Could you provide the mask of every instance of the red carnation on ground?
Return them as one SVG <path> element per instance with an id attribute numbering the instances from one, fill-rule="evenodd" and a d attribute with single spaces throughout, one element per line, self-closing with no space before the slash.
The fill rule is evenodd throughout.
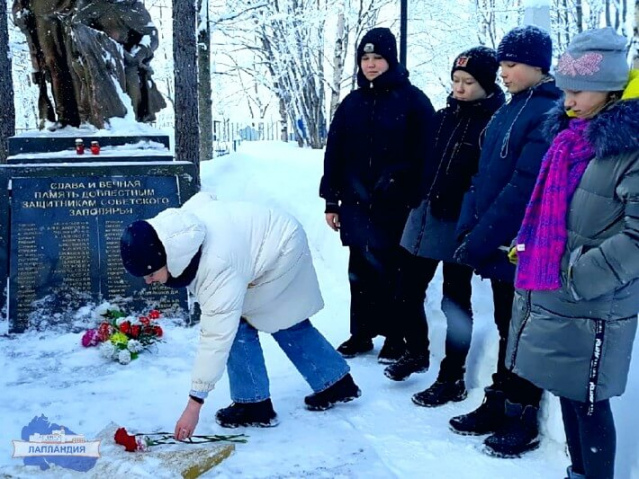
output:
<path id="1" fill-rule="evenodd" d="M 243 434 L 229 435 L 193 435 L 189 438 L 183 441 L 175 439 L 172 433 L 165 432 L 149 433 L 139 433 L 134 435 L 130 435 L 125 428 L 118 428 L 115 433 L 114 438 L 116 444 L 124 446 L 126 452 L 141 452 L 148 451 L 150 447 L 168 444 L 183 444 L 192 445 L 216 442 L 222 442 L 247 443 L 247 436 Z"/>
<path id="2" fill-rule="evenodd" d="M 149 319 L 154 320 L 159 319 L 161 315 L 160 316 L 160 312 L 157 310 L 151 310 L 148 315 Z"/>
<path id="3" fill-rule="evenodd" d="M 129 435 L 125 428 L 118 428 L 114 436 L 114 439 L 117 444 L 124 446 L 127 452 L 135 452 L 138 448 L 138 444 L 135 436 Z"/>
<path id="4" fill-rule="evenodd" d="M 130 335 L 135 339 L 137 339 L 139 336 L 141 331 L 141 327 L 138 325 L 133 325 L 132 327 L 131 325 Z"/>
<path id="5" fill-rule="evenodd" d="M 111 324 L 105 323 L 104 322 L 99 326 L 98 331 L 98 340 L 101 342 L 106 341 L 110 337 L 112 333 L 112 329 L 110 325 Z"/>
<path id="6" fill-rule="evenodd" d="M 131 325 L 129 321 L 125 321 L 127 322 L 123 322 L 120 326 L 120 331 L 125 334 L 128 334 L 131 329 Z"/>
<path id="7" fill-rule="evenodd" d="M 154 334 L 158 337 L 162 337 L 163 333 L 163 331 L 161 327 L 159 326 L 154 326 L 153 329 Z"/>

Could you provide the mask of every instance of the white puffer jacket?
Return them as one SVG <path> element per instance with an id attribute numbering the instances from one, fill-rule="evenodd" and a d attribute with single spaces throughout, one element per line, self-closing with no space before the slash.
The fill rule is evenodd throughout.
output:
<path id="1" fill-rule="evenodd" d="M 295 218 L 281 211 L 250 203 L 218 201 L 208 193 L 198 193 L 181 207 L 166 210 L 148 221 L 155 229 L 166 250 L 168 271 L 174 277 L 180 276 L 202 245 L 202 253 L 197 274 L 189 289 L 201 306 L 201 336 L 192 375 L 192 391 L 209 392 L 223 374 L 229 353 L 242 316 L 258 330 L 271 333 L 288 328 L 308 318 L 323 308 L 323 302 L 305 233 Z"/>

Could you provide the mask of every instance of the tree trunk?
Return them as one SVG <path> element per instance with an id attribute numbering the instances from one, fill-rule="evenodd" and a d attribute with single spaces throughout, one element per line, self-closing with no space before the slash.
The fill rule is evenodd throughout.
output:
<path id="1" fill-rule="evenodd" d="M 210 160 L 213 156 L 212 94 L 211 79 L 211 56 L 210 51 L 211 45 L 210 38 L 211 36 L 209 18 L 209 0 L 198 0 L 199 21 L 198 32 L 198 80 L 199 78 L 198 93 L 199 119 L 200 139 L 199 156 L 201 161 Z"/>
<path id="2" fill-rule="evenodd" d="M 196 183 L 199 190 L 200 185 L 200 173 L 198 112 L 197 55 L 196 27 L 197 15 L 195 0 L 173 0 L 173 44 L 174 66 L 175 100 L 175 153 L 177 161 L 188 161 L 195 164 L 198 172 Z"/>
<path id="3" fill-rule="evenodd" d="M 0 164 L 4 164 L 8 155 L 7 146 L 7 139 L 15 134 L 15 114 L 14 97 L 12 77 L 12 64 L 11 60 L 8 33 L 7 5 L 5 1 L 0 9 L 0 103 L 3 107 L 2 115 L 0 113 Z"/>
<path id="4" fill-rule="evenodd" d="M 339 104 L 341 89 L 341 81 L 344 69 L 344 33 L 345 19 L 343 7 L 338 14 L 337 21 L 337 29 L 333 55 L 333 73 L 331 87 L 331 93 L 329 114 L 329 118 L 332 119 Z"/>
<path id="5" fill-rule="evenodd" d="M 563 0 L 564 10 L 564 43 L 559 49 L 559 51 L 564 52 L 571 39 L 571 31 L 570 27 L 568 3 L 567 0 Z"/>
<path id="6" fill-rule="evenodd" d="M 279 111 L 281 124 L 280 137 L 281 141 L 288 142 L 288 118 L 287 114 L 286 103 L 284 99 L 281 96 L 279 99 Z"/>
<path id="7" fill-rule="evenodd" d="M 639 69 L 639 0 L 635 0 L 635 5 L 634 17 L 633 40 L 634 48 L 633 59 L 633 64 L 634 68 Z"/>
<path id="8" fill-rule="evenodd" d="M 575 11 L 576 17 L 577 31 L 581 33 L 584 29 L 583 18 L 583 11 L 582 0 L 576 0 L 575 3 Z"/>

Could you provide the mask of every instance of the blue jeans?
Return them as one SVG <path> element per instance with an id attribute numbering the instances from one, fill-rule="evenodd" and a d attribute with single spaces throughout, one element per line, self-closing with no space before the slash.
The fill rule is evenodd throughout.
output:
<path id="1" fill-rule="evenodd" d="M 320 392 L 335 384 L 351 370 L 345 360 L 307 319 L 289 328 L 272 333 L 273 337 L 315 393 Z M 239 403 L 249 403 L 262 401 L 270 398 L 269 381 L 257 330 L 242 318 L 228 358 L 227 365 L 232 401 Z"/>

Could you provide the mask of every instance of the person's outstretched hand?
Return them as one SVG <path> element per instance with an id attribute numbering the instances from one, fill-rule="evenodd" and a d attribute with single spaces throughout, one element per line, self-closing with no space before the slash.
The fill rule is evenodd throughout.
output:
<path id="1" fill-rule="evenodd" d="M 340 225 L 339 214 L 335 213 L 326 213 L 325 216 L 326 222 L 330 228 L 334 230 L 334 231 L 338 231 L 340 227 Z"/>
<path id="2" fill-rule="evenodd" d="M 187 405 L 179 420 L 176 423 L 174 434 L 175 439 L 180 440 L 186 440 L 192 436 L 198 423 L 201 404 L 198 403 L 189 398 Z"/>

